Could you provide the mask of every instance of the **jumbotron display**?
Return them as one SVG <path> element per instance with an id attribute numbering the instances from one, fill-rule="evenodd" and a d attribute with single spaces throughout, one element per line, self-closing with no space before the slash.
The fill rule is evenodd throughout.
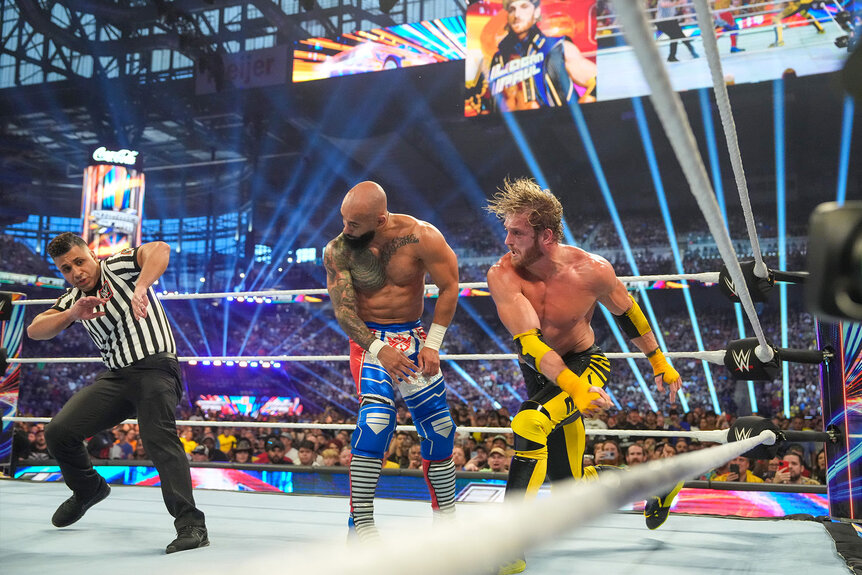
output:
<path id="1" fill-rule="evenodd" d="M 140 245 L 145 183 L 140 152 L 127 149 L 113 150 L 101 146 L 91 151 L 89 164 L 84 173 L 82 203 L 83 237 L 97 257 L 106 257 L 122 250 Z"/>
<path id="2" fill-rule="evenodd" d="M 299 82 L 392 69 L 403 68 L 464 59 L 464 47 L 466 43 L 466 33 L 463 17 L 451 17 L 432 21 L 426 21 L 346 34 L 336 39 L 314 38 L 298 41 L 294 51 L 293 82 Z"/>

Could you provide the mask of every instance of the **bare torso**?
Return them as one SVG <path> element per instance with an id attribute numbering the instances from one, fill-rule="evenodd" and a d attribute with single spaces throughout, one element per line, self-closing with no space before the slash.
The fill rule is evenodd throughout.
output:
<path id="1" fill-rule="evenodd" d="M 604 260 L 572 246 L 562 246 L 562 259 L 557 264 L 555 272 L 543 280 L 527 271 L 515 267 L 512 263 L 510 254 L 503 255 L 497 265 L 505 282 L 519 286 L 521 292 L 530 303 L 538 316 L 543 336 L 550 346 L 561 354 L 584 351 L 594 344 L 595 336 L 590 324 L 598 298 L 608 292 L 608 286 L 602 284 L 603 268 L 610 265 Z"/>
<path id="2" fill-rule="evenodd" d="M 419 255 L 419 243 L 425 224 L 410 216 L 392 213 L 390 229 L 378 234 L 366 249 L 352 250 L 345 246 L 339 246 L 343 251 L 346 263 L 351 275 L 356 295 L 356 312 L 363 321 L 378 323 L 401 323 L 418 320 L 423 312 L 426 268 Z"/>

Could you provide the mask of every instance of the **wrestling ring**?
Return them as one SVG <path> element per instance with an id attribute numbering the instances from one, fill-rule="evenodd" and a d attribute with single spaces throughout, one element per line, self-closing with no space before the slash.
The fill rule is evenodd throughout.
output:
<path id="1" fill-rule="evenodd" d="M 345 543 L 348 502 L 343 496 L 256 494 L 219 490 L 218 479 L 206 479 L 214 464 L 193 468 L 198 506 L 207 514 L 211 547 L 166 556 L 161 553 L 172 524 L 162 505 L 160 490 L 126 486 L 118 478 L 112 495 L 71 528 L 52 528 L 48 517 L 69 493 L 51 470 L 30 470 L 29 481 L 0 480 L 0 551 L 4 573 L 114 573 L 118 571 L 215 574 L 228 572 L 359 573 L 396 574 L 489 573 L 516 548 L 527 548 L 528 573 L 562 573 L 602 571 L 612 573 L 783 573 L 808 569 L 824 575 L 849 572 L 827 530 L 818 522 L 744 519 L 674 513 L 661 530 L 647 531 L 641 514 L 616 511 L 669 488 L 681 480 L 697 476 L 759 446 L 777 446 L 786 441 L 840 441 L 834 431 L 791 437 L 775 430 L 745 425 L 712 432 L 640 432 L 632 430 L 586 430 L 592 435 L 688 436 L 717 446 L 639 465 L 622 473 L 602 474 L 597 481 L 560 484 L 533 501 L 507 504 L 459 502 L 455 520 L 432 524 L 427 502 L 377 499 L 375 515 L 383 537 L 380 544 L 358 546 Z M 705 282 L 729 286 L 747 315 L 756 337 L 729 342 L 727 349 L 667 352 L 668 359 L 695 359 L 736 369 L 740 380 L 775 378 L 783 362 L 821 363 L 830 358 L 830 351 L 783 349 L 769 344 L 756 314 L 752 294 L 771 287 L 775 281 L 801 282 L 803 276 L 768 270 L 761 258 L 737 152 L 731 153 L 756 260 L 749 266 L 739 265 L 681 105 L 668 79 L 638 2 L 616 0 L 614 6 L 651 85 L 653 101 L 724 260 L 726 268 L 713 274 L 682 274 L 620 278 L 631 284 L 655 279 Z M 697 0 L 698 19 L 710 23 L 703 28 L 707 57 L 717 79 L 716 94 L 726 127 L 732 123 L 706 0 Z M 348 361 L 347 355 L 291 356 L 248 356 L 179 357 L 179 362 L 293 362 Z M 297 294 L 320 294 L 326 290 L 292 290 L 280 292 L 163 294 L 160 299 L 263 298 Z M 293 428 L 353 429 L 352 425 L 254 422 L 178 421 L 178 425 Z M 8 364 L 101 362 L 100 358 L 8 358 Z M 441 354 L 441 360 L 513 360 L 515 354 Z M 633 362 L 641 353 L 607 353 L 609 359 L 624 359 L 639 373 Z M 458 428 L 464 432 L 505 433 L 509 428 Z M 50 419 L 10 417 L 3 422 L 42 422 Z M 43 305 L 54 300 L 14 301 L 18 305 Z M 482 288 L 485 284 L 463 284 L 462 288 Z M 810 495 L 825 502 L 822 490 Z M 746 497 L 757 499 L 759 491 L 748 491 Z"/>

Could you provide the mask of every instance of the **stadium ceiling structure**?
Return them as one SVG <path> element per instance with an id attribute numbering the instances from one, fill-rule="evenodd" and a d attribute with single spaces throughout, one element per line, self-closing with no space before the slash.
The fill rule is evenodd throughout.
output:
<path id="1" fill-rule="evenodd" d="M 532 173 L 527 153 L 539 158 L 551 189 L 565 186 L 588 203 L 599 194 L 593 168 L 568 109 L 545 109 L 517 113 L 515 118 L 488 117 L 464 118 L 464 62 L 457 61 L 294 84 L 289 76 L 262 87 L 238 89 L 224 73 L 224 62 L 282 49 L 286 61 L 295 41 L 464 14 L 468 3 L 461 0 L 0 0 L 0 226 L 34 214 L 80 217 L 82 175 L 90 151 L 99 144 L 138 149 L 144 160 L 149 218 L 222 214 L 245 205 L 269 214 L 285 189 L 339 189 L 362 178 L 377 179 L 388 189 L 416 191 L 439 197 L 435 190 L 452 190 L 479 206 L 506 176 Z M 842 119 L 842 97 L 833 77 L 798 78 L 788 90 L 788 143 L 823 142 L 817 146 L 805 145 L 787 180 L 820 181 L 823 165 L 832 166 Z M 621 99 L 582 107 L 598 154 L 615 191 L 633 208 L 650 196 L 636 191 L 651 181 L 631 100 Z M 770 195 L 774 187 L 772 147 L 762 145 L 765 118 L 771 118 L 772 87 L 765 83 L 736 86 L 733 93 L 734 110 L 752 185 Z M 657 135 L 655 144 L 664 177 L 682 189 L 677 202 L 685 201 L 684 180 L 649 105 L 646 112 Z M 694 90 L 682 95 L 702 140 L 701 101 Z M 213 86 L 201 87 L 201 77 L 210 74 Z"/>
<path id="2" fill-rule="evenodd" d="M 335 37 L 346 32 L 464 13 L 464 1 L 281 0 L 0 0 L 0 179 L 7 207 L 21 213 L 62 212 L 73 216 L 79 209 L 80 197 L 70 190 L 80 189 L 81 174 L 91 147 L 105 143 L 139 150 L 144 158 L 149 187 L 154 193 L 183 195 L 208 194 L 251 177 L 268 160 L 276 160 L 281 170 L 304 151 L 308 131 L 319 123 L 312 117 L 318 97 L 314 89 L 294 90 L 288 76 L 282 86 L 266 90 L 232 90 L 224 70 L 223 58 L 266 48 L 292 47 L 295 41 L 311 37 Z M 214 94 L 201 94 L 194 77 L 209 71 L 217 85 Z"/>

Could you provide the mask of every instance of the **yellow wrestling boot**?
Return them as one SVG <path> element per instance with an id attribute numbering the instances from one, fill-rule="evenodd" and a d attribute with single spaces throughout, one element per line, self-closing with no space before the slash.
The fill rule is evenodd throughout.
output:
<path id="1" fill-rule="evenodd" d="M 644 514 L 646 525 L 650 530 L 654 530 L 660 527 L 667 519 L 674 500 L 676 496 L 682 488 L 684 484 L 681 480 L 668 494 L 661 496 L 653 496 L 647 499 L 644 508 Z"/>
<path id="2" fill-rule="evenodd" d="M 500 565 L 497 572 L 497 575 L 511 575 L 523 572 L 526 568 L 526 563 L 525 558 L 522 554 L 521 557 Z"/>

